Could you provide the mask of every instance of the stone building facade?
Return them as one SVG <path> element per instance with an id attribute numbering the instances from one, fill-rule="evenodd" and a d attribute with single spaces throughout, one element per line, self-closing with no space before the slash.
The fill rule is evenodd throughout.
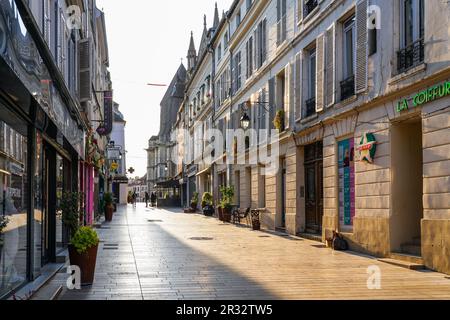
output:
<path id="1" fill-rule="evenodd" d="M 262 208 L 262 226 L 324 241 L 336 230 L 349 241 L 351 249 L 380 257 L 389 257 L 422 263 L 430 269 L 450 273 L 450 145 L 448 139 L 450 131 L 450 62 L 448 29 L 450 7 L 449 3 L 417 0 L 397 0 L 388 2 L 381 0 L 268 0 L 252 1 L 236 0 L 218 23 L 210 40 L 211 56 L 212 102 L 207 113 L 211 113 L 212 127 L 225 133 L 227 129 L 241 129 L 241 121 L 246 115 L 250 124 L 240 137 L 226 136 L 223 149 L 204 149 L 203 157 L 214 154 L 210 170 L 211 188 L 217 203 L 220 185 L 233 185 L 235 190 L 235 204 L 242 208 Z M 276 154 L 279 171 L 264 175 L 266 167 L 260 161 L 241 164 L 231 160 L 231 155 L 238 154 L 251 160 L 258 148 L 268 143 L 279 146 Z M 179 110 L 178 124 L 194 122 L 189 128 L 204 125 L 203 111 L 194 117 L 188 117 L 190 104 L 184 103 Z M 272 131 L 277 113 L 284 123 L 281 130 Z M 196 190 L 202 190 L 201 181 L 197 179 Z M 198 141 L 199 137 L 193 134 L 188 140 Z M 246 142 L 240 147 L 235 141 L 240 139 Z M 203 61 L 198 70 L 209 64 Z M 193 98 L 188 88 L 189 102 Z M 180 166 L 184 173 L 190 169 Z"/>

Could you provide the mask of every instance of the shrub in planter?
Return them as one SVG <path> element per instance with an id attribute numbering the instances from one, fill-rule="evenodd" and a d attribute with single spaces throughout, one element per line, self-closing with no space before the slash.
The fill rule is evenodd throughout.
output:
<path id="1" fill-rule="evenodd" d="M 69 238 L 75 234 L 79 227 L 82 214 L 80 210 L 81 206 L 81 203 L 83 199 L 83 194 L 76 192 L 65 192 L 62 197 L 61 201 L 60 208 L 62 212 L 62 220 L 69 233 L 68 236 Z"/>
<path id="2" fill-rule="evenodd" d="M 94 279 L 96 262 L 99 240 L 97 233 L 91 227 L 80 227 L 71 239 L 69 247 L 69 252 L 70 264 L 78 266 L 81 272 L 81 285 L 91 285 Z"/>
<path id="3" fill-rule="evenodd" d="M 114 207 L 113 201 L 113 197 L 112 193 L 108 192 L 104 194 L 105 213 L 105 219 L 107 222 L 111 222 L 113 217 Z"/>
<path id="4" fill-rule="evenodd" d="M 222 197 L 221 203 L 223 219 L 224 222 L 229 222 L 231 221 L 232 209 L 232 202 L 234 195 L 234 188 L 230 186 L 231 187 L 222 187 L 220 190 Z"/>
<path id="5" fill-rule="evenodd" d="M 202 204 L 203 214 L 206 216 L 212 216 L 214 213 L 213 201 L 213 197 L 211 193 L 207 192 L 205 192 L 202 197 Z"/>
<path id="6" fill-rule="evenodd" d="M 198 204 L 199 196 L 198 192 L 194 192 L 191 201 L 190 206 L 191 204 L 191 209 L 195 212 L 197 209 Z"/>

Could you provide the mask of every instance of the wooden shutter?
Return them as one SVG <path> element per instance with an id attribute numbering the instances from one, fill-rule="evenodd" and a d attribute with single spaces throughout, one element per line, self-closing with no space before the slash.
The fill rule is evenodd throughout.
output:
<path id="1" fill-rule="evenodd" d="M 325 47 L 325 59 L 326 63 L 325 74 L 325 106 L 328 107 L 332 106 L 335 102 L 335 85 L 336 81 L 335 72 L 335 24 L 334 22 L 326 32 Z"/>
<path id="2" fill-rule="evenodd" d="M 87 101 L 91 99 L 92 92 L 91 75 L 91 44 L 89 39 L 84 39 L 79 41 L 79 89 L 80 101 L 82 102 Z"/>
<path id="3" fill-rule="evenodd" d="M 261 53 L 261 57 L 260 66 L 265 62 L 267 55 L 267 34 L 266 25 L 267 23 L 265 18 L 262 22 L 261 33 L 261 45 L 260 43 L 261 49 L 260 47 Z"/>
<path id="4" fill-rule="evenodd" d="M 325 56 L 324 52 L 325 47 L 324 44 L 325 36 L 323 33 L 316 39 L 316 112 L 321 112 L 324 108 L 324 76 Z"/>
<path id="5" fill-rule="evenodd" d="M 295 59 L 295 83 L 294 87 L 295 93 L 295 119 L 297 120 L 301 119 L 301 115 L 302 93 L 302 74 L 301 76 L 302 68 L 302 53 L 300 52 L 296 54 Z"/>
<path id="6" fill-rule="evenodd" d="M 277 0 L 277 44 L 280 44 L 282 40 L 281 39 L 282 32 L 281 27 L 281 19 L 282 11 L 281 4 L 282 0 Z"/>
<path id="7" fill-rule="evenodd" d="M 368 46 L 367 47 L 368 38 L 367 34 L 368 30 L 367 25 L 367 11 L 368 7 L 367 0 L 358 0 L 356 7 L 356 64 L 355 87 L 356 93 L 360 93 L 366 91 L 367 87 L 367 60 L 368 54 L 367 50 Z"/>
<path id="8" fill-rule="evenodd" d="M 273 122 L 275 115 L 277 107 L 276 104 L 276 92 L 275 83 L 275 79 L 274 77 L 269 80 L 269 125 L 268 129 L 271 130 L 271 129 L 275 129 Z"/>
<path id="9" fill-rule="evenodd" d="M 282 0 L 282 37 L 281 41 L 282 41 L 286 40 L 287 36 L 287 15 L 286 0 Z"/>
<path id="10" fill-rule="evenodd" d="M 50 48 L 51 38 L 51 9 L 49 0 L 44 0 L 44 22 L 43 26 L 44 30 L 43 31 L 45 40 Z"/>
<path id="11" fill-rule="evenodd" d="M 294 83 L 293 70 L 294 70 L 293 66 L 290 62 L 285 68 L 285 99 L 284 97 L 285 104 L 284 108 L 285 112 L 285 120 L 286 128 L 289 128 L 291 124 L 293 117 L 293 108 L 294 102 L 293 104 L 294 98 L 293 100 L 294 94 Z"/>

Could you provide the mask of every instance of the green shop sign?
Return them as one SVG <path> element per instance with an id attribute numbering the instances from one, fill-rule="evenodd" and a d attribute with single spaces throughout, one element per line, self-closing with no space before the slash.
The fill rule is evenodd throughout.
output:
<path id="1" fill-rule="evenodd" d="M 450 96 L 450 81 L 445 82 L 445 83 L 431 87 L 418 93 L 411 98 L 407 99 L 400 100 L 397 104 L 397 112 L 402 112 L 402 111 L 417 107 L 422 105 L 447 96 Z"/>

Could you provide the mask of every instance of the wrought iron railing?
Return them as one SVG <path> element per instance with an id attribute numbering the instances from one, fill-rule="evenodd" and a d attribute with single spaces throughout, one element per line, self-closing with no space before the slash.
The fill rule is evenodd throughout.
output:
<path id="1" fill-rule="evenodd" d="M 354 75 L 340 82 L 341 92 L 341 100 L 345 100 L 351 97 L 355 94 L 355 79 Z"/>
<path id="2" fill-rule="evenodd" d="M 314 115 L 316 112 L 316 99 L 314 96 L 313 98 L 306 100 L 305 105 L 306 103 L 306 111 L 305 116 L 308 117 Z"/>
<path id="3" fill-rule="evenodd" d="M 398 73 L 402 73 L 410 69 L 415 67 L 420 64 L 424 61 L 424 40 L 423 38 L 414 42 L 408 46 L 401 50 L 397 52 L 398 68 Z"/>
<path id="4" fill-rule="evenodd" d="M 303 7 L 303 17 L 306 18 L 318 5 L 318 0 L 306 0 Z"/>

